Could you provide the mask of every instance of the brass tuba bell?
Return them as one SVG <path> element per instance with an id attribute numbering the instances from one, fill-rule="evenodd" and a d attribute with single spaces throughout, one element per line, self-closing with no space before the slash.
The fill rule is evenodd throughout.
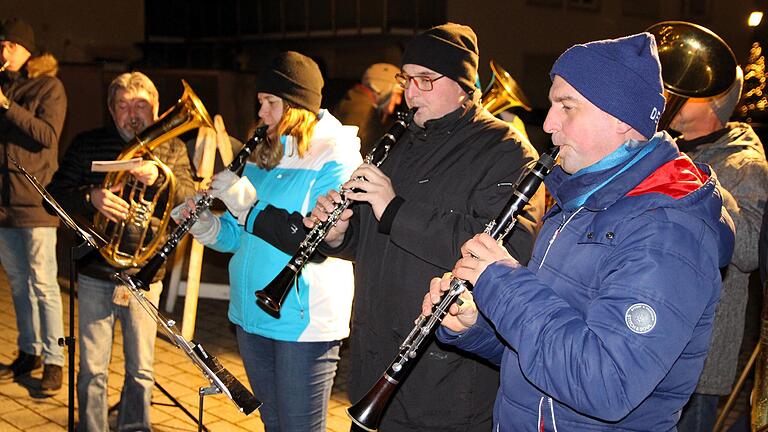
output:
<path id="1" fill-rule="evenodd" d="M 681 21 L 665 21 L 653 25 L 646 30 L 655 36 L 662 72 L 662 79 L 667 99 L 666 106 L 657 126 L 659 130 L 665 130 L 688 98 L 708 98 L 716 96 L 728 90 L 736 78 L 736 59 L 730 47 L 716 34 L 703 26 Z"/>
<path id="2" fill-rule="evenodd" d="M 205 107 L 186 81 L 182 80 L 184 91 L 177 103 L 163 114 L 156 122 L 134 137 L 116 160 L 129 160 L 138 157 L 151 160 L 163 174 L 164 182 L 159 185 L 153 185 L 151 192 L 126 171 L 109 172 L 101 187 L 107 189 L 115 185 L 123 184 L 122 198 L 126 200 L 130 206 L 127 218 L 117 223 L 110 222 L 102 213 L 97 212 L 93 222 L 96 229 L 108 239 L 109 243 L 100 249 L 101 254 L 109 264 L 117 268 L 137 267 L 154 255 L 157 248 L 162 244 L 165 231 L 169 222 L 176 185 L 175 175 L 168 167 L 152 154 L 153 150 L 161 144 L 187 131 L 204 126 L 214 128 L 213 123 Z M 150 222 L 156 206 L 161 196 L 167 197 L 160 225 L 157 231 L 158 235 L 152 236 Z"/>
<path id="3" fill-rule="evenodd" d="M 488 110 L 493 115 L 497 115 L 504 111 L 514 107 L 522 107 L 527 111 L 531 111 L 531 105 L 527 98 L 520 87 L 507 71 L 500 66 L 492 59 L 489 64 L 492 72 L 492 80 L 482 97 L 481 101 L 484 108 Z"/>

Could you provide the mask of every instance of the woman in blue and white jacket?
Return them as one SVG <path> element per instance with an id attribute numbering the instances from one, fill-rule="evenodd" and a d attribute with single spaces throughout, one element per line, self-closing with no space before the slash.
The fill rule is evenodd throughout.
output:
<path id="1" fill-rule="evenodd" d="M 259 116 L 261 123 L 268 126 L 268 142 L 255 150 L 245 168 L 242 177 L 225 170 L 214 176 L 210 192 L 226 204 L 229 212 L 219 217 L 206 213 L 190 230 L 199 241 L 215 250 L 234 253 L 229 265 L 231 294 L 228 317 L 236 325 L 239 348 L 250 383 L 256 397 L 264 402 L 259 413 L 267 431 L 325 431 L 327 406 L 339 356 L 340 340 L 348 336 L 353 292 L 352 262 L 332 258 L 308 263 L 299 276 L 298 289 L 292 288 L 283 304 L 279 320 L 257 307 L 254 292 L 265 287 L 284 267 L 306 235 L 301 219 L 319 196 L 347 181 L 354 169 L 362 163 L 356 127 L 344 126 L 327 111 L 320 109 L 323 80 L 318 67 L 310 58 L 295 52 L 285 52 L 276 57 L 271 67 L 259 74 L 256 87 L 260 104 Z"/>

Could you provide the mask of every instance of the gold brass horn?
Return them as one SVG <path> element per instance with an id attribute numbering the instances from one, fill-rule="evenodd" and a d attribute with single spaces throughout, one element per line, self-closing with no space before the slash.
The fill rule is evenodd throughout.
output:
<path id="1" fill-rule="evenodd" d="M 666 21 L 652 25 L 646 31 L 654 35 L 657 44 L 659 57 L 662 68 L 662 78 L 667 99 L 666 106 L 658 125 L 659 130 L 666 129 L 674 117 L 688 98 L 708 98 L 716 96 L 728 90 L 736 78 L 736 59 L 730 47 L 716 34 L 703 26 L 681 21 Z"/>
<path id="2" fill-rule="evenodd" d="M 163 243 L 163 235 L 153 235 L 149 225 L 156 206 L 162 196 L 168 197 L 157 233 L 164 233 L 169 222 L 176 185 L 175 177 L 172 171 L 151 152 L 161 144 L 187 131 L 204 126 L 214 128 L 213 123 L 203 104 L 188 84 L 182 79 L 184 90 L 183 94 L 176 104 L 162 115 L 156 122 L 137 135 L 118 156 L 117 160 L 129 160 L 137 157 L 151 160 L 162 173 L 163 183 L 154 185 L 149 189 L 136 180 L 126 171 L 116 171 L 108 173 L 102 185 L 106 189 L 111 189 L 114 185 L 123 184 L 121 196 L 130 206 L 127 218 L 117 223 L 111 222 L 98 211 L 94 219 L 94 226 L 109 239 L 109 243 L 100 249 L 100 253 L 110 265 L 118 268 L 137 267 L 154 255 L 156 249 Z"/>
<path id="3" fill-rule="evenodd" d="M 511 108 L 519 106 L 523 108 L 527 111 L 531 111 L 531 105 L 527 98 L 520 87 L 507 71 L 500 66 L 492 59 L 490 65 L 492 73 L 492 80 L 481 99 L 483 107 L 487 109 L 491 114 L 496 115 Z"/>

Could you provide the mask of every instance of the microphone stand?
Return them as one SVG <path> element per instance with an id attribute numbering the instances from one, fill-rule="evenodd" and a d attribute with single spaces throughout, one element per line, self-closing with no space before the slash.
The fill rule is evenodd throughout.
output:
<path id="1" fill-rule="evenodd" d="M 70 249 L 69 293 L 69 317 L 70 323 L 68 337 L 58 339 L 58 345 L 67 347 L 69 367 L 68 374 L 69 379 L 68 398 L 68 431 L 74 432 L 74 414 L 76 382 L 75 377 L 75 357 L 76 351 L 75 324 L 75 301 L 77 278 L 77 262 L 90 253 L 106 245 L 107 241 L 96 232 L 86 226 L 82 226 L 75 221 L 55 200 L 39 181 L 25 170 L 14 158 L 8 156 L 10 160 L 41 196 L 48 205 L 56 214 L 66 227 L 76 234 L 80 244 L 73 245 Z"/>

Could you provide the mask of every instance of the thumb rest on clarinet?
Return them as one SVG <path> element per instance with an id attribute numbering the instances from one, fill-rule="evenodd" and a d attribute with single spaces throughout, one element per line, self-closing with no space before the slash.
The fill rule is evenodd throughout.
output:
<path id="1" fill-rule="evenodd" d="M 257 303 L 263 310 L 275 318 L 279 318 L 282 305 L 288 293 L 305 265 L 323 240 L 340 219 L 342 212 L 348 208 L 351 202 L 346 196 L 347 191 L 341 190 L 341 200 L 328 215 L 328 219 L 324 222 L 317 221 L 314 227 L 307 235 L 300 245 L 298 251 L 294 254 L 286 265 L 276 277 L 264 288 L 255 292 Z M 398 118 L 390 129 L 378 142 L 365 158 L 364 163 L 380 166 L 387 157 L 390 149 L 400 138 L 410 124 L 417 109 L 412 109 L 405 114 L 399 113 Z"/>
<path id="2" fill-rule="evenodd" d="M 451 281 L 449 290 L 443 294 L 439 303 L 433 307 L 431 316 L 420 315 L 414 327 L 401 345 L 398 354 L 385 373 L 359 401 L 347 409 L 347 413 L 356 425 L 368 431 L 376 431 L 384 411 L 399 385 L 405 378 L 427 346 L 430 338 L 449 311 L 450 307 L 467 288 L 468 283 L 464 280 L 454 277 Z M 497 218 L 487 224 L 484 232 L 496 240 L 501 242 L 517 224 L 517 218 L 534 195 L 554 164 L 560 148 L 556 147 L 548 153 L 543 154 L 536 163 L 517 184 L 510 199 Z"/>

